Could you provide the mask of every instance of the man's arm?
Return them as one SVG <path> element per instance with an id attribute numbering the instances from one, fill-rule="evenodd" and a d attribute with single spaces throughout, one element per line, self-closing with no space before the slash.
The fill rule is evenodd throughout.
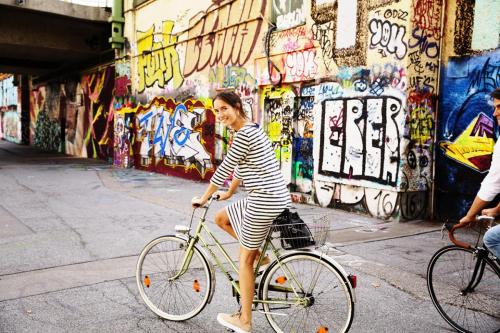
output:
<path id="1" fill-rule="evenodd" d="M 460 223 L 465 222 L 471 222 L 475 220 L 476 215 L 478 215 L 481 211 L 489 202 L 490 201 L 486 201 L 482 200 L 479 196 L 476 196 L 473 202 L 466 215 L 460 221 Z"/>

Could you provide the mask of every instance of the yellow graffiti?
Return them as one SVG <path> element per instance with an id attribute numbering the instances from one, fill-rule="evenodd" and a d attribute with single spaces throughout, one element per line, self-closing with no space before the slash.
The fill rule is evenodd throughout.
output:
<path id="1" fill-rule="evenodd" d="M 479 116 L 474 119 L 459 137 L 454 142 L 446 141 L 440 142 L 439 145 L 444 151 L 446 156 L 459 162 L 477 171 L 485 171 L 479 168 L 476 164 L 473 163 L 474 158 L 484 157 L 492 154 L 494 145 L 495 143 L 493 139 L 485 136 L 470 136 L 476 124 Z"/>
<path id="2" fill-rule="evenodd" d="M 157 83 L 159 87 L 163 88 L 165 84 L 172 80 L 173 87 L 177 88 L 181 86 L 183 82 L 183 78 L 180 68 L 179 56 L 175 48 L 177 41 L 177 36 L 172 35 L 172 31 L 174 23 L 173 21 L 163 21 L 162 42 L 154 42 L 154 25 L 145 32 L 138 32 L 137 51 L 138 49 L 138 71 L 139 81 L 138 92 L 144 91 L 146 87 L 150 87 Z"/>
<path id="3" fill-rule="evenodd" d="M 411 111 L 411 118 L 409 126 L 410 128 L 410 138 L 415 141 L 417 141 L 421 144 L 427 143 L 431 140 L 433 127 L 434 122 L 433 117 L 430 113 L 429 109 L 424 107 L 418 107 Z"/>
<path id="4" fill-rule="evenodd" d="M 280 141 L 282 127 L 280 122 L 270 122 L 268 126 L 268 135 L 271 141 Z"/>

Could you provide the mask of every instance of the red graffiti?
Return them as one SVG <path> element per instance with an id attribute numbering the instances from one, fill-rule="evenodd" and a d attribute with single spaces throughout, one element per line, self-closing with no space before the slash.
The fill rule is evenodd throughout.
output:
<path id="1" fill-rule="evenodd" d="M 205 14 L 188 30 L 188 38 L 186 50 L 186 58 L 184 70 L 184 76 L 186 77 L 209 66 L 212 67 L 218 64 L 228 65 L 243 66 L 250 58 L 255 48 L 257 41 L 261 38 L 260 33 L 262 25 L 262 21 L 261 17 L 265 16 L 266 2 L 237 0 L 226 4 L 219 7 L 215 4 L 208 8 Z"/>
<path id="2" fill-rule="evenodd" d="M 120 76 L 115 79 L 115 97 L 121 97 L 129 95 L 129 92 L 128 88 L 131 84 L 131 80 L 126 76 Z"/>
<path id="3" fill-rule="evenodd" d="M 441 0 L 414 0 L 414 8 L 413 23 L 414 23 L 423 30 L 425 30 L 429 33 L 431 33 L 434 38 L 439 39 L 441 36 L 440 26 L 441 14 Z"/>

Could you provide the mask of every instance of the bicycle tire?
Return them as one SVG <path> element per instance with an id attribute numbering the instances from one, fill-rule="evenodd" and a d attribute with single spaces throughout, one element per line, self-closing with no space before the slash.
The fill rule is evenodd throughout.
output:
<path id="1" fill-rule="evenodd" d="M 472 291 L 464 292 L 472 277 L 478 258 L 471 249 L 467 249 L 453 245 L 449 245 L 438 250 L 430 260 L 427 271 L 427 286 L 432 301 L 439 313 L 447 323 L 459 332 L 489 333 L 500 332 L 500 273 L 498 267 L 489 258 L 484 258 L 484 270 L 480 280 Z"/>
<path id="2" fill-rule="evenodd" d="M 175 280 L 168 282 L 168 278 L 177 274 L 185 254 L 188 244 L 186 240 L 175 236 L 163 236 L 153 240 L 144 247 L 140 254 L 136 268 L 136 280 L 140 295 L 148 307 L 160 317 L 173 321 L 181 321 L 189 319 L 201 312 L 207 303 L 213 288 L 211 271 L 207 260 L 201 251 L 195 246 L 193 250 L 192 258 L 189 266 L 185 272 Z"/>
<path id="3" fill-rule="evenodd" d="M 300 252 L 286 255 L 280 259 L 280 263 L 274 261 L 264 274 L 259 289 L 260 299 L 269 301 L 294 297 L 294 293 L 289 293 L 281 291 L 273 291 L 276 287 L 272 283 L 288 288 L 296 284 L 289 281 L 283 281 L 284 269 L 292 272 L 303 286 L 307 285 L 309 290 L 302 296 L 307 296 L 311 303 L 307 305 L 288 305 L 278 304 L 274 305 L 263 303 L 264 312 L 269 323 L 276 332 L 347 332 L 352 324 L 354 313 L 354 301 L 347 277 L 334 265 L 317 254 L 313 253 Z"/>

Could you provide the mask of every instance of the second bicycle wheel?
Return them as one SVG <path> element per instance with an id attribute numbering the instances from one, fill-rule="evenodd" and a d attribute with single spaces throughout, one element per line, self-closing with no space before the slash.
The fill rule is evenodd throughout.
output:
<path id="1" fill-rule="evenodd" d="M 136 280 L 140 294 L 148 307 L 159 316 L 166 319 L 176 321 L 186 320 L 198 314 L 204 307 L 208 301 L 212 286 L 210 270 L 206 259 L 198 249 L 194 247 L 190 263 L 184 272 L 179 273 L 188 244 L 185 240 L 174 236 L 164 236 L 156 239 L 147 244 L 140 254 L 136 269 Z"/>
<path id="2" fill-rule="evenodd" d="M 500 277 L 494 266 L 488 261 L 482 259 L 482 268 L 477 272 L 482 274 L 472 283 L 474 287 L 470 290 L 466 290 L 470 284 L 478 259 L 472 250 L 452 245 L 440 249 L 432 258 L 427 269 L 427 285 L 432 300 L 440 315 L 453 327 L 460 332 L 491 333 L 500 331 Z"/>
<path id="3" fill-rule="evenodd" d="M 263 278 L 260 290 L 260 298 L 265 301 L 273 302 L 273 304 L 265 303 L 263 305 L 266 316 L 270 324 L 276 332 L 326 332 L 330 333 L 339 332 L 347 332 L 353 320 L 354 306 L 353 296 L 347 278 L 335 267 L 329 262 L 312 253 L 295 253 L 284 257 L 279 264 L 275 262 Z M 293 289 L 297 292 L 299 299 L 296 295 Z"/>

